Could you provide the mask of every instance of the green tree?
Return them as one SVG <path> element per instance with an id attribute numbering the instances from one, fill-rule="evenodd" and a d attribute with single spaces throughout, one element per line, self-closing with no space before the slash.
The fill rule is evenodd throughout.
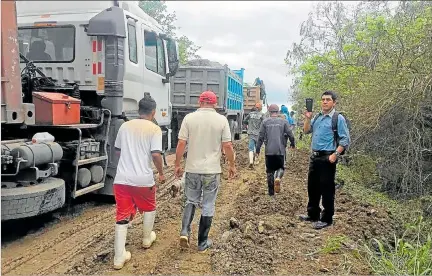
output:
<path id="1" fill-rule="evenodd" d="M 292 91 L 299 107 L 303 107 L 305 97 L 311 97 L 319 101 L 322 91 L 330 89 L 336 91 L 340 97 L 337 109 L 347 112 L 353 125 L 351 154 L 367 154 L 376 160 L 379 175 L 382 181 L 381 188 L 393 194 L 404 196 L 423 195 L 432 192 L 432 75 L 432 6 L 432 2 L 424 1 L 402 1 L 391 9 L 386 1 L 364 1 L 351 10 L 342 2 L 329 2 L 320 4 L 301 27 L 301 40 L 293 45 L 288 51 L 285 61 L 294 77 Z M 314 108 L 320 108 L 317 103 Z"/>
<path id="2" fill-rule="evenodd" d="M 175 30 L 180 29 L 175 26 L 176 19 L 177 20 L 175 12 L 169 14 L 165 1 L 155 1 L 139 1 L 140 8 L 144 10 L 147 14 L 154 18 L 162 27 L 165 33 L 170 36 L 175 38 L 178 41 L 179 47 L 180 64 L 185 64 L 191 59 L 200 57 L 196 53 L 201 47 L 197 45 L 186 36 L 177 37 Z"/>

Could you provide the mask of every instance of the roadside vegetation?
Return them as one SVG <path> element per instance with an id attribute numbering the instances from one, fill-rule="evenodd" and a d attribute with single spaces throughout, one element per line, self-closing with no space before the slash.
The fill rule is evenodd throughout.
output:
<path id="1" fill-rule="evenodd" d="M 385 208 L 399 223 L 401 227 L 395 231 L 393 239 L 383 240 L 372 238 L 360 246 L 357 252 L 369 265 L 373 273 L 383 275 L 426 275 L 432 273 L 432 249 L 431 244 L 432 222 L 432 41 L 432 2 L 422 1 L 371 1 L 358 4 L 335 2 L 319 3 L 301 27 L 301 39 L 289 49 L 285 60 L 291 72 L 295 77 L 292 88 L 297 114 L 303 113 L 305 98 L 314 98 L 314 110 L 319 111 L 319 101 L 323 90 L 335 90 L 340 98 L 338 109 L 345 112 L 352 124 L 352 144 L 345 161 L 338 165 L 337 181 L 341 189 L 368 204 Z M 307 138 L 298 145 L 306 148 L 309 144 Z M 335 248 L 335 242 L 329 249 Z"/>

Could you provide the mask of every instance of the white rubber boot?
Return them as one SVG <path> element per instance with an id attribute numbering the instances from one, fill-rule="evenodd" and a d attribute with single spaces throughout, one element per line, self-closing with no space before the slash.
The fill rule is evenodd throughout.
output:
<path id="1" fill-rule="evenodd" d="M 150 212 L 144 212 L 143 215 L 143 247 L 147 249 L 148 248 L 150 248 L 153 243 L 156 239 L 156 234 L 153 230 L 154 223 L 156 212 L 157 211 L 154 211 Z"/>
<path id="2" fill-rule="evenodd" d="M 126 240 L 128 227 L 128 224 L 124 224 L 122 225 L 116 224 L 115 227 L 115 233 L 114 250 L 115 254 L 114 259 L 114 269 L 122 269 L 126 262 L 128 262 L 131 258 L 131 253 L 125 249 Z"/>
<path id="3" fill-rule="evenodd" d="M 249 167 L 251 168 L 253 167 L 254 159 L 254 153 L 255 152 L 249 151 Z"/>
<path id="4" fill-rule="evenodd" d="M 259 164 L 259 160 L 258 157 L 255 156 L 254 162 L 256 166 L 257 165 Z"/>

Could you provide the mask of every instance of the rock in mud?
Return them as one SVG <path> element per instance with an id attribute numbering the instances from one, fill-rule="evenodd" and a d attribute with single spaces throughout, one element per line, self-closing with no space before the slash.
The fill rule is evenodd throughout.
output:
<path id="1" fill-rule="evenodd" d="M 221 239 L 222 242 L 225 243 L 229 241 L 231 234 L 231 232 L 229 231 L 225 231 L 222 236 Z"/>
<path id="2" fill-rule="evenodd" d="M 319 271 L 322 272 L 326 273 L 329 272 L 329 269 L 328 269 L 324 267 L 322 267 L 322 269 L 321 267 Z"/>
<path id="3" fill-rule="evenodd" d="M 258 226 L 258 231 L 260 234 L 264 233 L 265 228 L 264 227 L 264 221 L 259 221 Z"/>
<path id="4" fill-rule="evenodd" d="M 230 219 L 230 225 L 231 229 L 239 228 L 240 224 L 238 220 L 236 218 L 232 217 Z"/>

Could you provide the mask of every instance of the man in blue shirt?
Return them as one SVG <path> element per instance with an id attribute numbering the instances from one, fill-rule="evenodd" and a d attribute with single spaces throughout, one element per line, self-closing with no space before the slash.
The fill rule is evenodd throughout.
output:
<path id="1" fill-rule="evenodd" d="M 312 133 L 312 155 L 310 161 L 308 177 L 308 198 L 307 215 L 301 215 L 300 219 L 306 221 L 315 221 L 314 228 L 319 229 L 329 226 L 333 223 L 335 192 L 335 177 L 337 160 L 341 153 L 349 146 L 350 140 L 349 132 L 345 118 L 339 113 L 337 120 L 337 134 L 339 139 L 336 141 L 332 126 L 332 117 L 336 111 L 335 108 L 337 97 L 335 92 L 331 91 L 327 91 L 322 94 L 321 101 L 321 105 L 322 111 L 312 120 L 312 112 L 305 112 L 304 134 Z M 323 213 L 322 214 L 319 205 L 322 196 Z"/>

